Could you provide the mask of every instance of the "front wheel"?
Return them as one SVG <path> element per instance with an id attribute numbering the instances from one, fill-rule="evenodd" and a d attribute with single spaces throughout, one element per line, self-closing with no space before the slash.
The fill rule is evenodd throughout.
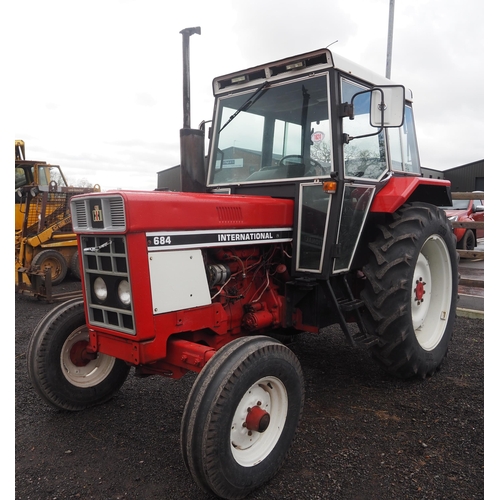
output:
<path id="1" fill-rule="evenodd" d="M 446 355 L 453 330 L 458 292 L 458 261 L 453 232 L 444 212 L 435 206 L 422 203 L 413 203 L 404 206 L 395 213 L 392 221 L 382 227 L 380 236 L 369 245 L 371 252 L 369 263 L 362 269 L 368 283 L 361 295 L 367 307 L 365 315 L 372 334 L 379 336 L 379 343 L 372 347 L 372 355 L 391 373 L 406 379 L 416 375 L 423 378 L 433 373 L 438 369 Z"/>
<path id="2" fill-rule="evenodd" d="M 295 355 L 286 346 L 268 337 L 257 336 L 238 339 L 221 348 L 205 366 L 194 383 L 186 404 L 181 425 L 181 445 L 184 462 L 195 480 L 202 489 L 226 499 L 240 499 L 269 480 L 283 464 L 294 437 L 301 415 L 304 397 L 304 382 L 301 367 Z"/>
<path id="3" fill-rule="evenodd" d="M 36 327 L 29 342 L 27 354 L 28 373 L 34 388 L 44 401 L 59 409 L 77 411 L 102 403 L 110 399 L 119 389 L 127 378 L 130 368 L 125 362 L 101 353 L 94 354 L 87 351 L 89 336 L 85 320 L 83 300 L 78 298 L 60 304 L 45 316 Z"/>
<path id="4" fill-rule="evenodd" d="M 78 279 L 79 280 L 81 280 L 80 266 L 79 261 L 79 254 L 77 249 L 73 254 L 70 260 L 70 269 L 74 277 Z"/>

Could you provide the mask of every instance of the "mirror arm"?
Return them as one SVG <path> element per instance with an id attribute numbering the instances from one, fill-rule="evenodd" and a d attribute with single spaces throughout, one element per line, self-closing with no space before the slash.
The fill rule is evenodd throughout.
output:
<path id="1" fill-rule="evenodd" d="M 384 129 L 384 127 L 380 127 L 376 132 L 368 134 L 357 136 L 348 136 L 350 135 L 344 133 L 343 136 L 343 144 L 347 144 L 351 141 L 356 139 L 369 137 L 377 135 L 381 133 Z"/>

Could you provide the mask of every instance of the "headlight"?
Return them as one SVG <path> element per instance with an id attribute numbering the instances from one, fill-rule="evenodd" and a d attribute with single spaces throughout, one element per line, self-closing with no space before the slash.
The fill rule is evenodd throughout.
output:
<path id="1" fill-rule="evenodd" d="M 458 218 L 458 216 L 452 216 L 447 218 L 450 220 L 448 221 L 452 222 L 456 222 Z"/>
<path id="2" fill-rule="evenodd" d="M 118 296 L 120 300 L 125 306 L 129 306 L 131 302 L 130 284 L 127 280 L 123 280 L 119 283 L 118 288 Z"/>
<path id="3" fill-rule="evenodd" d="M 105 301 L 108 293 L 105 281 L 100 277 L 98 277 L 94 282 L 94 292 L 98 300 L 103 301 Z"/>

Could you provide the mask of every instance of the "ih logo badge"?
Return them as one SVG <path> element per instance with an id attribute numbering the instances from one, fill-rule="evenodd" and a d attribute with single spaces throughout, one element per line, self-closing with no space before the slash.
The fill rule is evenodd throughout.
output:
<path id="1" fill-rule="evenodd" d="M 92 214 L 93 222 L 102 222 L 103 220 L 102 211 L 99 206 L 100 205 L 95 205 L 93 211 L 92 209 Z"/>

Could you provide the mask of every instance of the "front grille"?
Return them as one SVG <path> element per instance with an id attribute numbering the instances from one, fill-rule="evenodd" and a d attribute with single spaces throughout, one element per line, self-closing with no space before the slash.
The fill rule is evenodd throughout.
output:
<path id="1" fill-rule="evenodd" d="M 81 237 L 86 294 L 89 319 L 91 325 L 99 326 L 130 334 L 136 335 L 133 310 L 133 301 L 127 306 L 120 301 L 118 293 L 119 287 L 122 281 L 127 281 L 130 287 L 130 281 L 126 240 L 125 236 L 86 235 Z M 95 294 L 96 282 L 99 278 L 98 284 L 104 282 L 107 292 L 106 298 L 100 298 Z"/>
<path id="2" fill-rule="evenodd" d="M 94 196 L 86 198 L 81 198 L 71 201 L 71 211 L 73 227 L 75 231 L 79 232 L 94 231 L 96 230 L 117 232 L 126 230 L 126 221 L 124 203 L 123 198 L 119 195 L 103 195 L 99 197 Z M 93 214 L 98 213 L 97 217 Z"/>

